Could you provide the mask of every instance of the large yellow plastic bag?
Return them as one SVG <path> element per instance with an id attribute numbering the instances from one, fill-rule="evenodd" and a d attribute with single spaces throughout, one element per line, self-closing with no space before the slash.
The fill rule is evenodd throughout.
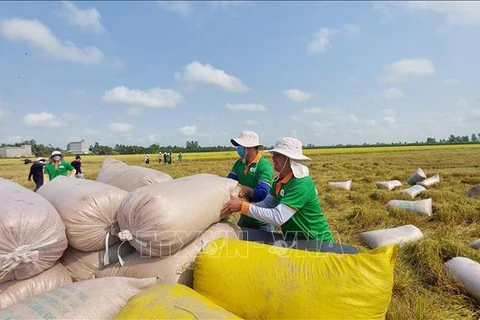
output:
<path id="1" fill-rule="evenodd" d="M 194 273 L 194 289 L 218 305 L 243 318 L 254 319 L 384 319 L 391 299 L 393 284 L 393 274 L 397 248 L 396 244 L 382 247 L 366 253 L 352 254 L 344 254 L 313 252 L 277 247 L 246 241 L 227 239 L 219 239 L 209 243 L 197 258 Z"/>
<path id="2" fill-rule="evenodd" d="M 126 305 L 115 319 L 242 319 L 237 316 L 227 311 L 188 287 L 180 284 L 158 284 L 148 289 L 144 290 L 131 298 Z"/>

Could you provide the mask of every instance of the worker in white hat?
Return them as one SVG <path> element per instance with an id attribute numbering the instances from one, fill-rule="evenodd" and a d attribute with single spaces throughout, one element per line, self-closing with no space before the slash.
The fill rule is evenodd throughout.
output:
<path id="1" fill-rule="evenodd" d="M 231 139 L 231 143 L 237 147 L 237 152 L 240 158 L 236 161 L 227 177 L 238 181 L 240 185 L 239 197 L 244 198 L 250 202 L 260 202 L 266 197 L 270 189 L 273 177 L 273 169 L 269 161 L 259 154 L 259 149 L 260 145 L 258 134 L 252 131 L 243 131 L 238 138 Z M 274 229 L 272 225 L 256 219 L 250 216 L 242 215 L 238 221 L 238 225 L 245 228 L 258 229 L 272 232 Z"/>
<path id="2" fill-rule="evenodd" d="M 45 160 L 44 158 L 40 157 L 35 160 L 30 169 L 29 175 L 28 177 L 28 181 L 31 181 L 32 177 L 36 186 L 34 190 L 35 193 L 43 184 L 44 182 L 44 175 L 43 171 Z"/>
<path id="3" fill-rule="evenodd" d="M 222 209 L 222 216 L 240 211 L 244 215 L 277 226 L 281 226 L 282 232 L 286 238 L 294 237 L 296 239 L 312 239 L 327 242 L 333 242 L 333 237 L 330 228 L 323 214 L 314 183 L 309 174 L 309 169 L 301 162 L 311 160 L 302 153 L 302 142 L 295 138 L 286 137 L 278 139 L 273 149 L 267 151 L 273 154 L 274 169 L 279 173 L 274 180 L 269 193 L 265 199 L 258 203 L 250 203 L 242 199 L 233 197 Z"/>
<path id="4" fill-rule="evenodd" d="M 75 177 L 75 168 L 69 163 L 63 159 L 63 154 L 59 151 L 53 151 L 50 157 L 51 160 L 52 161 L 45 165 L 44 170 L 50 181 L 59 176 L 66 176 Z"/>

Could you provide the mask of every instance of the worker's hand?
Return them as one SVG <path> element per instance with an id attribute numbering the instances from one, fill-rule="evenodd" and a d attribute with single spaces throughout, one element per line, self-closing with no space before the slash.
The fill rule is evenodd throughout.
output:
<path id="1" fill-rule="evenodd" d="M 248 197 L 252 198 L 254 192 L 252 188 L 241 185 L 239 185 L 240 189 L 239 194 L 238 193 L 239 198 L 244 198 Z"/>
<path id="2" fill-rule="evenodd" d="M 219 216 L 223 217 L 233 213 L 238 212 L 241 210 L 242 204 L 244 201 L 245 200 L 232 196 L 230 196 L 230 200 L 225 204 L 221 210 L 221 215 Z"/>

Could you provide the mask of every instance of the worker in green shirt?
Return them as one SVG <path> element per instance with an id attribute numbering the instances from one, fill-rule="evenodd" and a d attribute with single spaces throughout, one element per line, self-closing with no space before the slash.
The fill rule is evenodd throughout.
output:
<path id="1" fill-rule="evenodd" d="M 242 199 L 233 197 L 222 209 L 221 214 L 223 216 L 240 211 L 243 216 L 252 218 L 281 227 L 283 235 L 287 238 L 318 240 L 324 242 L 333 242 L 332 233 L 326 219 L 323 214 L 316 189 L 307 167 L 300 162 L 311 159 L 302 154 L 302 144 L 300 140 L 288 137 L 278 139 L 274 148 L 266 151 L 273 154 L 274 168 L 278 173 L 267 196 L 263 201 L 256 203 L 251 203 Z"/>
<path id="2" fill-rule="evenodd" d="M 71 176 L 75 176 L 75 168 L 69 163 L 64 160 L 61 151 L 53 151 L 50 157 L 51 161 L 44 166 L 45 175 L 47 175 L 50 181 L 59 176 L 69 176 L 69 171 Z"/>
<path id="3" fill-rule="evenodd" d="M 236 161 L 227 177 L 238 181 L 240 185 L 239 197 L 244 197 L 247 201 L 258 202 L 264 200 L 267 195 L 271 185 L 273 177 L 273 169 L 269 161 L 260 155 L 259 150 L 260 143 L 258 135 L 252 131 L 243 131 L 238 138 L 231 139 L 231 143 L 237 147 L 237 152 L 240 158 Z M 238 221 L 238 225 L 245 228 L 258 229 L 268 231 L 274 231 L 273 226 L 263 221 L 258 220 L 253 217 L 242 215 Z"/>

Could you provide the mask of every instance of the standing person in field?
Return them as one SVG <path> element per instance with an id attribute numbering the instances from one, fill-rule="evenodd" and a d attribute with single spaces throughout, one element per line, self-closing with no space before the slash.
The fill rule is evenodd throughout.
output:
<path id="1" fill-rule="evenodd" d="M 158 163 L 161 163 L 162 161 L 162 154 L 161 150 L 158 154 Z"/>
<path id="2" fill-rule="evenodd" d="M 164 160 L 164 164 L 167 164 L 167 157 L 168 153 L 165 151 L 163 155 Z"/>
<path id="3" fill-rule="evenodd" d="M 72 178 L 75 174 L 75 168 L 69 163 L 64 160 L 61 151 L 53 151 L 50 157 L 51 161 L 44 166 L 45 175 L 48 175 L 49 181 L 50 181 L 59 176 L 69 176 L 69 171 Z"/>
<path id="4" fill-rule="evenodd" d="M 166 160 L 169 165 L 172 163 L 172 156 L 171 151 L 167 153 L 167 157 Z"/>
<path id="5" fill-rule="evenodd" d="M 270 223 L 276 226 L 281 226 L 282 232 L 287 239 L 293 237 L 297 239 L 311 239 L 326 242 L 333 242 L 333 237 L 330 228 L 323 214 L 314 183 L 309 174 L 309 169 L 300 162 L 311 159 L 302 154 L 302 144 L 300 140 L 288 137 L 278 139 L 274 148 L 266 151 L 273 154 L 274 169 L 278 172 L 268 195 L 262 202 L 252 203 L 243 199 L 233 197 L 222 209 L 222 215 L 226 215 L 240 211 L 243 216 L 257 219 L 266 223 Z"/>
<path id="6" fill-rule="evenodd" d="M 178 162 L 182 162 L 183 160 L 183 156 L 181 152 L 179 152 L 178 157 Z"/>
<path id="7" fill-rule="evenodd" d="M 273 179 L 273 170 L 270 162 L 260 155 L 259 150 L 260 144 L 258 135 L 252 131 L 243 131 L 237 139 L 231 139 L 231 143 L 237 147 L 237 152 L 240 158 L 236 161 L 227 177 L 238 181 L 240 185 L 239 197 L 244 198 L 250 202 L 260 202 L 267 196 Z M 242 215 L 237 223 L 241 227 L 264 230 L 274 232 L 273 226 L 267 222 L 256 219 L 250 216 Z"/>
<path id="8" fill-rule="evenodd" d="M 149 156 L 150 155 L 146 155 L 146 156 L 144 160 L 145 164 L 149 164 L 150 163 Z"/>
<path id="9" fill-rule="evenodd" d="M 32 181 L 31 180 L 33 176 L 33 180 L 36 185 L 34 192 L 35 192 L 43 185 L 44 181 L 44 174 L 43 170 L 45 161 L 45 159 L 40 157 L 36 159 L 30 168 L 29 176 L 28 177 L 28 181 Z"/>
<path id="10" fill-rule="evenodd" d="M 75 169 L 75 177 L 78 178 L 84 178 L 84 176 L 82 172 L 81 165 L 81 157 L 80 155 L 76 155 L 75 158 L 75 160 L 71 162 L 71 164 Z"/>

